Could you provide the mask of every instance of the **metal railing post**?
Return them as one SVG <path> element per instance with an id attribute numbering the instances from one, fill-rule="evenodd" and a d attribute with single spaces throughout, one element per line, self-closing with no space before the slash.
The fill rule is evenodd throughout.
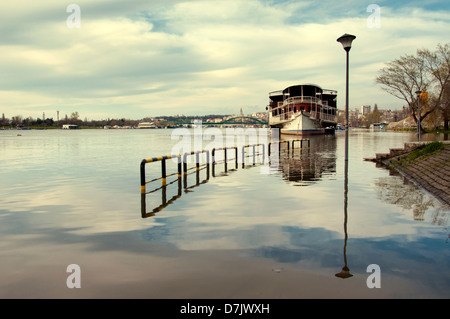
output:
<path id="1" fill-rule="evenodd" d="M 177 171 L 178 178 L 180 178 L 182 173 L 181 170 L 181 155 L 167 155 L 169 156 L 164 156 L 151 158 L 142 160 L 140 166 L 140 182 L 141 194 L 145 194 L 146 192 L 146 184 L 152 182 L 156 180 L 161 179 L 162 183 L 162 187 L 163 186 L 167 185 L 167 176 L 172 176 L 173 174 L 167 175 L 166 168 L 166 160 L 171 158 L 178 157 L 178 173 Z M 157 161 L 161 161 L 161 177 L 159 178 L 154 179 L 150 181 L 146 181 L 145 177 L 146 175 L 145 165 L 148 163 L 152 162 L 156 162 Z"/>
<path id="2" fill-rule="evenodd" d="M 145 194 L 146 190 L 145 172 L 145 167 L 146 161 L 145 159 L 141 161 L 140 168 L 140 174 L 141 194 Z"/>
<path id="3" fill-rule="evenodd" d="M 163 158 L 161 161 L 161 166 L 162 186 L 166 186 L 166 159 Z"/>
<path id="4" fill-rule="evenodd" d="M 257 164 L 256 163 L 256 145 L 253 145 L 252 149 L 253 151 L 253 165 Z"/>

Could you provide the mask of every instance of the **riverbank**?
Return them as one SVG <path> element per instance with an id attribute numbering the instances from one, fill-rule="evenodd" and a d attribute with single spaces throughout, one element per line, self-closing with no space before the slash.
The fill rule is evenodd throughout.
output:
<path id="1" fill-rule="evenodd" d="M 389 153 L 377 154 L 375 158 L 369 159 L 365 159 L 381 163 L 390 169 L 394 169 L 402 175 L 427 191 L 439 200 L 450 207 L 450 141 L 444 141 L 440 143 L 418 142 L 406 143 L 404 149 L 391 149 Z"/>

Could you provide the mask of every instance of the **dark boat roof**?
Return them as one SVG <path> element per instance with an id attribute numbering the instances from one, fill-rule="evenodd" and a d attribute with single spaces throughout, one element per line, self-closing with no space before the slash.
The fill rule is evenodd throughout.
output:
<path id="1" fill-rule="evenodd" d="M 319 86 L 315 84 L 308 83 L 304 84 L 293 85 L 288 87 L 283 90 L 274 91 L 269 93 L 269 97 L 271 101 L 276 102 L 282 102 L 285 98 L 289 97 L 302 96 L 308 96 L 315 97 L 320 94 L 322 100 L 331 102 L 331 105 L 336 104 L 337 90 L 323 89 Z"/>
<path id="2" fill-rule="evenodd" d="M 338 95 L 336 90 L 323 89 L 318 85 L 309 83 L 294 85 L 288 87 L 283 90 L 274 91 L 269 93 L 270 99 L 274 101 L 279 101 L 283 100 L 283 96 L 289 95 L 290 96 L 316 96 L 317 94 L 326 95 Z"/>

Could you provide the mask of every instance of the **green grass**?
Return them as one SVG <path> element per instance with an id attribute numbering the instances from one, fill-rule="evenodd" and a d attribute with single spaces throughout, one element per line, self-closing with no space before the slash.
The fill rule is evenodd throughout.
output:
<path id="1" fill-rule="evenodd" d="M 432 129 L 424 129 L 425 131 L 425 133 L 438 133 L 449 134 L 450 132 L 450 130 L 436 129 L 430 130 Z"/>
<path id="2" fill-rule="evenodd" d="M 431 143 L 419 146 L 419 147 L 413 150 L 410 154 L 405 156 L 408 161 L 413 161 L 419 157 L 432 154 L 439 150 L 443 149 L 445 145 L 441 142 L 436 141 Z"/>
<path id="3" fill-rule="evenodd" d="M 408 154 L 397 158 L 397 161 L 391 161 L 388 166 L 388 167 L 392 168 L 396 166 L 406 166 L 412 164 L 416 159 L 426 157 L 434 154 L 445 147 L 444 143 L 435 141 L 428 144 L 421 145 Z"/>
<path id="4" fill-rule="evenodd" d="M 446 146 L 441 142 L 434 141 L 428 144 L 421 145 L 406 155 L 397 157 L 397 160 L 391 160 L 386 164 L 387 168 L 392 169 L 403 167 L 407 166 L 414 163 L 416 159 L 421 158 L 427 157 L 436 153 L 441 150 Z"/>

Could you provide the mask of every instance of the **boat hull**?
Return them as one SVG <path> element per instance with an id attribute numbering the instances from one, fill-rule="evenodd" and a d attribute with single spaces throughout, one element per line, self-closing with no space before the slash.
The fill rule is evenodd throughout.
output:
<path id="1" fill-rule="evenodd" d="M 303 112 L 299 112 L 299 113 L 295 115 L 289 120 L 284 121 L 277 123 L 272 122 L 270 125 L 271 127 L 280 129 L 280 133 L 286 135 L 314 135 L 325 134 L 330 131 L 330 129 L 322 126 L 320 120 L 312 119 L 311 116 L 303 114 Z"/>

